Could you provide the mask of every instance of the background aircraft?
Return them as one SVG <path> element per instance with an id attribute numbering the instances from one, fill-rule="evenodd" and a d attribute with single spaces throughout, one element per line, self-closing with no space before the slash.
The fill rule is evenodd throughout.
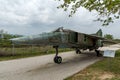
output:
<path id="1" fill-rule="evenodd" d="M 80 33 L 72 30 L 67 29 L 63 29 L 63 27 L 61 27 L 53 31 L 48 33 L 44 33 L 36 35 L 29 36 L 16 38 L 12 39 L 9 39 L 15 44 L 28 44 L 26 45 L 30 44 L 33 45 L 31 44 L 48 45 L 52 45 L 54 49 L 55 47 L 56 51 L 56 54 L 54 58 L 54 62 L 60 64 L 62 62 L 62 58 L 59 56 L 58 55 L 58 48 L 72 48 L 76 49 L 76 53 L 79 54 L 77 53 L 81 53 L 80 49 L 86 50 L 87 49 L 91 50 L 95 50 L 97 54 L 98 57 L 100 53 L 99 54 L 99 50 L 97 50 L 98 48 L 103 46 L 103 41 L 106 39 L 102 38 L 102 31 L 101 29 L 94 34 L 89 35 L 89 34 Z"/>

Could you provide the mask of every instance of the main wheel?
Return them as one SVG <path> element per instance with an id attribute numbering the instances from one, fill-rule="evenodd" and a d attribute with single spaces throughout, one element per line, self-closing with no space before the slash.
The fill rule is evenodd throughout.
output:
<path id="1" fill-rule="evenodd" d="M 57 56 L 54 58 L 54 62 L 58 64 L 60 64 L 62 62 L 62 58 L 59 56 Z"/>
<path id="2" fill-rule="evenodd" d="M 76 51 L 76 54 L 80 54 L 81 52 L 78 48 Z"/>
<path id="3" fill-rule="evenodd" d="M 97 55 L 98 58 L 100 55 L 100 51 L 99 50 L 95 50 L 95 51 Z"/>

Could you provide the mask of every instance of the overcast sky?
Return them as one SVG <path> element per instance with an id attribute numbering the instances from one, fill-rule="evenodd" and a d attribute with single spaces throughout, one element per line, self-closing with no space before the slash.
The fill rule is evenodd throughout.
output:
<path id="1" fill-rule="evenodd" d="M 115 38 L 120 38 L 120 20 L 115 20 L 117 21 L 113 23 L 106 27 L 102 27 L 100 22 L 96 22 L 92 21 L 95 20 L 97 15 L 95 12 L 90 13 L 90 12 L 83 8 L 80 8 L 76 14 L 71 18 L 68 17 L 69 13 L 70 12 L 65 12 L 61 9 L 57 9 L 56 7 L 60 4 L 60 2 L 53 0 L 0 0 L 0 29 L 3 29 L 9 33 L 16 34 L 28 35 L 39 34 L 43 32 L 49 32 L 57 28 L 62 26 L 62 27 L 84 33 L 95 33 L 97 30 L 102 29 L 104 34 L 110 34 L 114 35 Z"/>

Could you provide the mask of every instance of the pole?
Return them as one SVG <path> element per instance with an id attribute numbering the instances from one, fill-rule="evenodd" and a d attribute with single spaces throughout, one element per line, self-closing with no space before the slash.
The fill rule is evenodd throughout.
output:
<path id="1" fill-rule="evenodd" d="M 12 45 L 12 55 L 14 55 L 15 51 L 14 47 L 16 46 L 13 44 Z"/>

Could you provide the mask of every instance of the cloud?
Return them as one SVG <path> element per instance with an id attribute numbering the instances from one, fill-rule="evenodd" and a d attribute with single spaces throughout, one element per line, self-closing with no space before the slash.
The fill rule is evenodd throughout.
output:
<path id="1" fill-rule="evenodd" d="M 53 30 L 59 27 L 63 26 L 63 27 L 75 30 L 79 32 L 88 33 L 93 33 L 97 31 L 98 29 L 102 28 L 105 34 L 108 33 L 110 33 L 114 35 L 115 37 L 120 38 L 119 33 L 120 28 L 119 27 L 119 22 L 120 20 L 117 21 L 113 24 L 109 25 L 109 27 L 101 27 L 101 23 L 92 21 L 95 20 L 97 14 L 94 12 L 90 13 L 90 12 L 83 8 L 80 8 L 77 13 L 70 18 L 68 17 L 69 13 L 70 12 L 65 12 L 61 9 L 57 9 L 57 7 L 61 2 L 53 0 L 17 0 L 0 0 L 0 29 L 3 29 L 9 32 L 9 33 L 18 34 L 29 35 L 34 34 L 38 34 L 44 32 L 48 32 Z"/>

